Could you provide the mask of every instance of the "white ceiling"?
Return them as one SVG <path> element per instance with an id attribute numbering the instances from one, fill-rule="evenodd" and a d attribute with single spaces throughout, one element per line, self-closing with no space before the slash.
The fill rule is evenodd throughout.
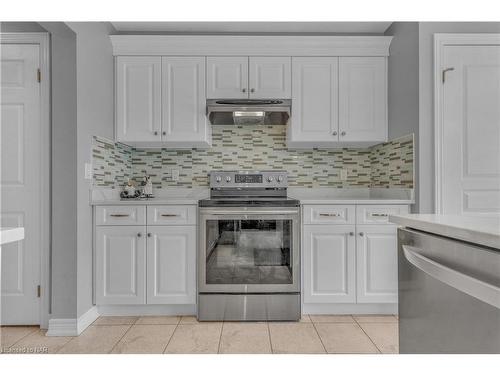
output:
<path id="1" fill-rule="evenodd" d="M 382 34 L 390 26 L 391 22 L 111 22 L 118 32 L 164 33 L 181 34 L 185 33 L 198 34 L 241 33 L 261 34 L 272 33 L 286 33 L 301 34 L 305 33 L 316 34 L 369 34 L 373 33 L 378 34 Z"/>

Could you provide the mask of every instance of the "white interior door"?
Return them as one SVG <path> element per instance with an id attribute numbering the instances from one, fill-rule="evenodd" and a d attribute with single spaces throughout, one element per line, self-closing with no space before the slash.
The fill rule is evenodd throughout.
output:
<path id="1" fill-rule="evenodd" d="M 0 183 L 1 194 L 0 209 L 0 226 L 14 227 L 21 226 L 25 228 L 25 237 L 23 241 L 2 246 L 1 254 L 1 325 L 40 324 L 40 312 L 37 288 L 40 283 L 40 255 L 42 243 L 41 212 L 41 158 L 40 141 L 41 133 L 40 110 L 40 89 L 37 77 L 39 65 L 39 45 L 1 44 L 0 87 L 1 91 L 0 102 L 0 154 L 1 158 Z"/>
<path id="2" fill-rule="evenodd" d="M 454 45 L 444 47 L 442 69 L 453 69 L 444 73 L 442 105 L 442 126 L 441 153 L 442 157 L 441 180 L 441 206 L 437 210 L 444 214 L 454 214 L 492 216 L 500 216 L 500 46 L 488 45 Z"/>

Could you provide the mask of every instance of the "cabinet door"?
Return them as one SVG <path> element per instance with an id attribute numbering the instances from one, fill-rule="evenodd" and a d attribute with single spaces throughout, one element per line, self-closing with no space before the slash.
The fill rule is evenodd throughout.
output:
<path id="1" fill-rule="evenodd" d="M 162 57 L 162 141 L 166 146 L 195 147 L 210 146 L 210 127 L 207 122 L 205 112 L 206 108 L 205 89 L 205 57 Z"/>
<path id="2" fill-rule="evenodd" d="M 147 304 L 196 304 L 196 226 L 164 226 L 162 227 L 149 227 L 148 232 L 147 265 Z"/>
<path id="3" fill-rule="evenodd" d="M 358 225 L 357 229 L 356 247 L 357 249 L 357 303 L 397 303 L 398 290 L 397 257 L 397 227 L 393 225 Z"/>
<path id="4" fill-rule="evenodd" d="M 338 142 L 338 57 L 293 57 L 292 62 L 292 97 L 293 101 L 290 131 L 288 135 L 290 145 L 308 144 L 312 147 Z"/>
<path id="5" fill-rule="evenodd" d="M 248 57 L 207 57 L 207 88 L 206 93 L 208 99 L 229 99 L 248 98 Z"/>
<path id="6" fill-rule="evenodd" d="M 249 78 L 250 98 L 255 99 L 291 99 L 291 57 L 249 57 Z"/>
<path id="7" fill-rule="evenodd" d="M 340 57 L 339 64 L 339 122 L 340 142 L 386 141 L 387 137 L 387 88 L 386 57 Z"/>
<path id="8" fill-rule="evenodd" d="M 116 85 L 115 89 L 116 111 L 116 131 L 115 136 L 117 141 L 131 142 L 150 141 L 161 141 L 161 57 L 137 56 L 118 56 L 116 60 Z"/>
<path id="9" fill-rule="evenodd" d="M 96 228 L 96 301 L 98 305 L 121 304 L 144 304 L 146 300 L 146 277 L 145 273 L 146 267 L 146 249 L 145 226 L 116 226 L 112 227 L 102 226 Z"/>
<path id="10" fill-rule="evenodd" d="M 355 248 L 354 225 L 323 225 L 319 226 L 304 225 L 303 250 L 304 303 L 356 303 L 355 272 Z"/>

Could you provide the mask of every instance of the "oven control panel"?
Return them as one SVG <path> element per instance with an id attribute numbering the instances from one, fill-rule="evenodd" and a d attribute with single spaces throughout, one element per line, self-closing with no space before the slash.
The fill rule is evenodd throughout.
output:
<path id="1" fill-rule="evenodd" d="M 209 173 L 210 179 L 210 187 L 215 188 L 226 187 L 230 188 L 245 187 L 257 187 L 262 188 L 268 187 L 285 188 L 288 186 L 287 171 L 213 171 Z"/>

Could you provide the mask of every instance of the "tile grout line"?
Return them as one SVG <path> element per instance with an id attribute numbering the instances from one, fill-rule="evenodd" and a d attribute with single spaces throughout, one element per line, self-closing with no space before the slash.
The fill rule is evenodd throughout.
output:
<path id="1" fill-rule="evenodd" d="M 319 333 L 316 327 L 315 323 L 311 317 L 310 319 L 315 331 L 317 334 L 324 349 L 326 354 L 330 354 L 327 350 L 325 345 L 324 344 L 320 334 Z"/>
<path id="2" fill-rule="evenodd" d="M 6 349 L 10 349 L 11 348 L 25 338 L 37 332 L 36 328 L 33 332 L 30 332 L 20 338 L 11 345 L 7 347 L 6 348 Z M 38 332 L 39 331 L 42 329 L 38 328 Z M 9 326 L 4 326 L 7 327 Z"/>
<path id="3" fill-rule="evenodd" d="M 383 354 L 382 352 L 376 344 L 363 328 L 356 318 L 353 315 L 352 317 L 356 323 L 363 332 L 369 339 L 375 347 L 379 353 L 379 354 Z"/>
<path id="4" fill-rule="evenodd" d="M 267 327 L 269 340 L 270 344 L 271 354 L 275 354 L 274 353 L 272 342 L 270 331 L 269 321 L 266 322 Z"/>
<path id="5" fill-rule="evenodd" d="M 217 354 L 221 354 L 220 351 L 221 342 L 222 338 L 223 329 L 224 325 L 224 321 L 222 321 L 221 330 L 219 338 L 219 340 Z"/>
<path id="6" fill-rule="evenodd" d="M 182 319 L 182 316 L 180 316 L 175 328 L 174 329 L 162 353 L 163 354 L 167 354 L 165 353 L 167 349 L 167 348 L 171 341 L 178 327 L 179 326 Z"/>
<path id="7" fill-rule="evenodd" d="M 113 346 L 109 352 L 106 354 L 111 354 L 112 352 L 118 344 L 132 328 L 135 324 L 136 323 L 132 324 L 129 327 L 120 338 Z M 136 322 L 138 320 L 137 318 Z"/>

